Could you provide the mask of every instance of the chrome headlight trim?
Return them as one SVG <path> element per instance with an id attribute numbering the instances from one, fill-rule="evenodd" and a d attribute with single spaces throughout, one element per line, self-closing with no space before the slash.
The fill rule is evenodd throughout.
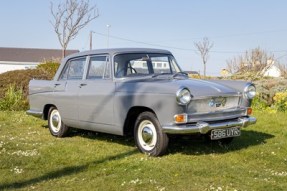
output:
<path id="1" fill-rule="evenodd" d="M 192 96 L 190 92 L 187 88 L 183 87 L 179 89 L 176 93 L 176 99 L 178 104 L 181 105 L 187 105 L 191 100 Z"/>
<path id="2" fill-rule="evenodd" d="M 244 89 L 244 96 L 248 99 L 253 99 L 255 97 L 256 93 L 256 89 L 254 85 L 250 83 L 251 84 L 247 84 Z"/>

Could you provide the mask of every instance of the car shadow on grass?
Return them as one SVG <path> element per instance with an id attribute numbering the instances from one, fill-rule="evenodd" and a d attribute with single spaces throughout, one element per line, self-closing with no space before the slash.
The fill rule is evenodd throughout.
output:
<path id="1" fill-rule="evenodd" d="M 168 154 L 182 153 L 189 155 L 199 155 L 215 153 L 225 153 L 239 150 L 258 145 L 266 143 L 266 140 L 274 137 L 274 135 L 262 132 L 250 130 L 246 130 L 242 129 L 240 137 L 236 137 L 231 143 L 227 144 L 223 144 L 219 141 L 209 141 L 204 138 L 206 137 L 193 135 L 187 136 L 170 136 L 170 138 L 168 150 Z M 85 138 L 107 142 L 115 143 L 132 147 L 135 147 L 134 139 L 132 135 L 126 136 L 113 135 L 104 133 L 95 132 L 87 130 L 76 129 L 72 129 L 68 136 L 69 137 L 80 136 Z M 48 126 L 44 126 L 42 127 L 48 128 Z"/>
<path id="2" fill-rule="evenodd" d="M 134 147 L 135 147 L 134 138 L 131 136 L 125 136 L 115 135 L 103 133 L 86 130 L 80 129 L 74 129 L 72 128 L 68 134 L 67 137 L 75 137 L 79 136 L 85 138 L 93 140 L 103 141 L 106 142 L 117 143 L 123 145 Z M 47 129 L 49 132 L 48 125 L 43 125 L 42 127 Z"/>
<path id="3" fill-rule="evenodd" d="M 109 162 L 114 160 L 118 160 L 132 155 L 138 152 L 134 149 L 123 153 L 121 153 L 106 157 L 106 158 L 87 163 L 83 165 L 66 167 L 59 170 L 52 171 L 45 174 L 41 176 L 37 177 L 27 180 L 20 181 L 9 183 L 5 183 L 7 184 L 0 185 L 0 190 L 11 190 L 24 188 L 32 185 L 40 183 L 46 181 L 63 177 L 82 172 L 86 170 L 92 165 L 97 165 Z"/>
<path id="4" fill-rule="evenodd" d="M 201 155 L 215 153 L 220 153 L 224 154 L 225 153 L 239 150 L 258 145 L 265 144 L 266 140 L 270 139 L 274 137 L 274 135 L 252 130 L 246 130 L 242 129 L 240 137 L 236 137 L 231 143 L 227 144 L 223 144 L 219 141 L 208 141 L 202 136 L 196 136 L 192 135 L 188 136 L 170 136 L 170 138 L 168 150 L 168 154 L 172 154 L 179 153 L 190 155 Z M 74 129 L 70 132 L 69 137 L 80 136 L 85 138 L 107 142 L 115 143 L 132 147 L 135 147 L 134 139 L 132 135 L 126 136 L 121 136 L 101 133 L 85 130 Z"/>
<path id="5" fill-rule="evenodd" d="M 125 136 L 115 135 L 103 133 L 91 131 L 86 130 L 82 130 L 76 129 L 78 130 L 73 130 L 73 131 L 69 133 L 69 137 L 78 136 L 89 139 L 94 140 L 106 142 L 115 143 L 122 145 L 133 147 L 135 147 L 135 145 L 134 138 L 131 136 Z"/>
<path id="6" fill-rule="evenodd" d="M 274 135 L 256 131 L 250 130 L 241 130 L 241 136 L 234 138 L 232 142 L 228 144 L 225 144 L 219 141 L 212 141 L 208 140 L 204 137 L 197 137 L 191 136 L 177 137 L 170 140 L 169 145 L 169 153 L 171 154 L 176 153 L 180 153 L 190 155 L 202 155 L 216 153 L 222 154 L 240 150 L 245 149 L 249 147 L 265 144 L 268 139 L 275 137 Z"/>

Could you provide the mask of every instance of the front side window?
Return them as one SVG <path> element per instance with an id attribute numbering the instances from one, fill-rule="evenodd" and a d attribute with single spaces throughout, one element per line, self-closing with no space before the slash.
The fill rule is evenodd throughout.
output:
<path id="1" fill-rule="evenodd" d="M 131 54 L 120 54 L 115 56 L 114 59 L 114 71 L 115 77 L 120 78 L 124 77 L 141 76 L 149 75 L 154 74 L 172 74 L 178 72 L 180 72 L 180 69 L 177 64 L 173 56 L 168 54 L 157 54 L 153 53 L 149 54 L 133 53 L 129 53 Z"/>
<path id="2" fill-rule="evenodd" d="M 95 56 L 90 58 L 90 62 L 87 77 L 87 79 L 96 79 L 109 78 L 110 76 L 110 69 L 108 61 L 108 57 L 106 56 Z"/>
<path id="3" fill-rule="evenodd" d="M 83 77 L 84 68 L 86 60 L 86 57 L 81 57 L 83 58 L 79 58 L 68 61 L 68 62 L 65 67 L 63 72 L 60 77 L 60 80 L 81 80 Z"/>

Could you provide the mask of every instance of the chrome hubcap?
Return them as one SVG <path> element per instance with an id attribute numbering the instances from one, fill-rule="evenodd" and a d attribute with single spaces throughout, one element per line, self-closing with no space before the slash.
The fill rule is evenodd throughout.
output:
<path id="1" fill-rule="evenodd" d="M 51 113 L 49 121 L 50 121 L 50 127 L 52 131 L 56 133 L 60 131 L 61 125 L 61 117 L 59 111 L 56 109 L 54 109 Z"/>
<path id="2" fill-rule="evenodd" d="M 54 127 L 57 127 L 59 124 L 59 116 L 58 115 L 54 115 L 53 117 L 52 115 L 52 123 Z"/>
<path id="3" fill-rule="evenodd" d="M 142 135 L 143 141 L 147 143 L 148 144 L 150 144 L 152 140 L 153 136 L 153 134 L 152 130 L 148 127 L 146 127 L 148 126 L 144 127 L 142 131 Z"/>
<path id="4" fill-rule="evenodd" d="M 153 123 L 149 120 L 143 120 L 139 125 L 138 132 L 137 130 L 138 141 L 140 145 L 143 149 L 147 151 L 151 151 L 155 146 L 157 142 L 157 134 L 156 129 Z"/>

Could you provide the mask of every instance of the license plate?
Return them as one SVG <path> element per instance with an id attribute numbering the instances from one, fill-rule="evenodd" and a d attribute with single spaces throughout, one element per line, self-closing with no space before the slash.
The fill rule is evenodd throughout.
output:
<path id="1" fill-rule="evenodd" d="M 211 140 L 215 140 L 225 138 L 232 137 L 236 137 L 241 135 L 241 133 L 240 128 L 234 127 L 233 128 L 219 129 L 215 129 L 211 131 Z"/>

